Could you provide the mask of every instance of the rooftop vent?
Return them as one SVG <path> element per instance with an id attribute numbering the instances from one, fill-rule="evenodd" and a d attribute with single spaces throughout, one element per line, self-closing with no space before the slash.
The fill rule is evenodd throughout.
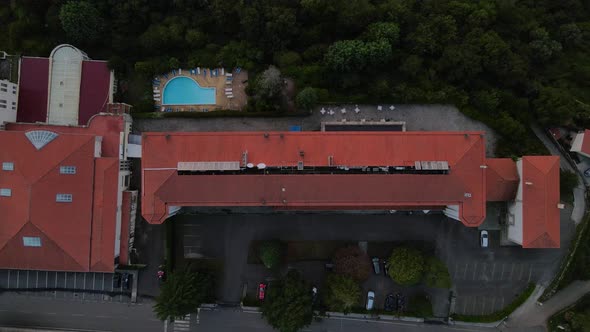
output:
<path id="1" fill-rule="evenodd" d="M 269 133 L 264 133 L 264 138 L 269 138 Z"/>
<path id="2" fill-rule="evenodd" d="M 331 155 L 329 156 L 328 157 L 328 166 L 334 166 L 333 160 L 333 156 Z"/>
<path id="3" fill-rule="evenodd" d="M 248 162 L 248 152 L 247 150 L 243 152 L 242 153 L 242 167 L 247 166 Z"/>
<path id="4" fill-rule="evenodd" d="M 297 169 L 301 171 L 302 170 L 304 169 L 304 165 L 303 161 L 298 161 L 297 165 Z"/>

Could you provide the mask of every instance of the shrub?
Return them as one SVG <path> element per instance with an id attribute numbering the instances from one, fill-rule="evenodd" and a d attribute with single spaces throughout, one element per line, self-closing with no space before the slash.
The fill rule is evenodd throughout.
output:
<path id="1" fill-rule="evenodd" d="M 296 95 L 296 103 L 299 108 L 308 111 L 310 110 L 317 104 L 318 100 L 318 95 L 315 89 L 311 87 L 306 87 Z"/>
<path id="2" fill-rule="evenodd" d="M 335 254 L 334 261 L 334 272 L 351 277 L 359 281 L 364 281 L 369 277 L 371 269 L 371 262 L 368 256 L 357 246 L 350 246 L 339 249 Z"/>
<path id="3" fill-rule="evenodd" d="M 424 278 L 424 282 L 428 287 L 443 288 L 449 288 L 453 285 L 446 265 L 442 261 L 435 257 L 431 257 L 427 259 L 426 265 L 426 272 Z"/>
<path id="4" fill-rule="evenodd" d="M 424 258 L 421 252 L 415 249 L 402 247 L 394 249 L 389 260 L 388 274 L 393 280 L 401 285 L 413 285 L 419 283 L 422 279 L 425 267 Z"/>
<path id="5" fill-rule="evenodd" d="M 284 250 L 284 245 L 280 241 L 275 240 L 271 241 L 263 242 L 258 249 L 259 253 L 259 257 L 262 262 L 266 268 L 271 269 L 278 267 L 281 263 L 283 258 Z"/>
<path id="6" fill-rule="evenodd" d="M 357 281 L 348 276 L 335 274 L 329 274 L 326 280 L 324 295 L 324 299 L 325 303 L 331 311 L 344 312 L 349 312 L 351 308 L 352 308 L 358 304 L 361 297 L 361 288 Z"/>

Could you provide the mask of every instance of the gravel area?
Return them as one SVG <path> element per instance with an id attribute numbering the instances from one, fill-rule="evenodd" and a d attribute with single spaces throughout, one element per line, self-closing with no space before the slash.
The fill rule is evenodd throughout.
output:
<path id="1" fill-rule="evenodd" d="M 496 142 L 496 135 L 494 131 L 484 124 L 469 118 L 460 112 L 454 106 L 444 105 L 395 105 L 394 110 L 390 109 L 391 105 L 382 104 L 382 110 L 378 110 L 378 105 L 333 105 L 316 107 L 310 116 L 304 117 L 260 118 L 204 118 L 200 119 L 184 118 L 152 119 L 134 119 L 134 129 L 135 133 L 153 131 L 242 131 L 287 131 L 291 125 L 300 125 L 304 131 L 320 130 L 321 122 L 334 121 L 357 121 L 363 119 L 367 121 L 379 121 L 383 119 L 387 121 L 406 121 L 406 131 L 461 131 L 465 130 L 486 132 L 486 152 L 488 157 L 492 157 Z M 325 114 L 320 112 L 323 107 Z M 359 112 L 355 112 L 358 106 Z M 345 114 L 341 110 L 345 108 Z"/>

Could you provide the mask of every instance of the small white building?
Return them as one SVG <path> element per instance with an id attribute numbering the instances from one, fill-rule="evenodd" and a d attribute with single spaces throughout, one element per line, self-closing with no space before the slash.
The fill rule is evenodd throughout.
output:
<path id="1" fill-rule="evenodd" d="M 590 158 L 590 130 L 584 130 L 586 131 L 577 133 L 575 137 L 570 150 L 571 152 L 575 152 L 582 156 L 589 158 Z"/>
<path id="2" fill-rule="evenodd" d="M 17 108 L 18 94 L 18 85 L 7 80 L 0 80 L 0 126 L 4 125 L 4 123 L 16 121 Z"/>

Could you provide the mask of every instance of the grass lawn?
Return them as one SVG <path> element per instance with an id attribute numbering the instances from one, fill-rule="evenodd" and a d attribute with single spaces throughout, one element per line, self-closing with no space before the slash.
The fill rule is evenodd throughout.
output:
<path id="1" fill-rule="evenodd" d="M 441 261 L 435 257 L 429 257 L 426 262 L 426 269 L 424 277 L 424 281 L 426 285 L 430 287 L 441 288 L 451 288 L 452 284 L 451 278 L 446 265 Z"/>
<path id="2" fill-rule="evenodd" d="M 432 305 L 429 298 L 426 294 L 418 294 L 413 296 L 408 300 L 406 313 L 403 315 L 414 317 L 425 318 L 432 317 L 433 315 Z"/>

